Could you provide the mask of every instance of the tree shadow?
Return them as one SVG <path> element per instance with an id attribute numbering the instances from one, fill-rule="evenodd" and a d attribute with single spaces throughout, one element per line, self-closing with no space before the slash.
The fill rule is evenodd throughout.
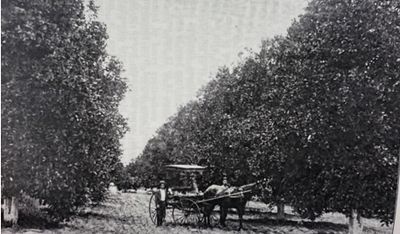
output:
<path id="1" fill-rule="evenodd" d="M 79 217 L 87 219 L 90 218 L 95 217 L 93 218 L 102 219 L 110 219 L 114 218 L 113 216 L 108 214 L 100 213 L 90 211 L 88 212 L 81 212 L 76 215 L 76 217 Z"/>
<path id="2" fill-rule="evenodd" d="M 261 224 L 271 226 L 283 226 L 304 227 L 313 230 L 321 230 L 321 229 L 325 230 L 327 229 L 332 232 L 345 231 L 349 228 L 346 224 L 340 224 L 328 222 L 323 222 L 303 221 L 285 220 L 281 220 L 274 218 L 266 217 L 262 217 L 264 218 L 251 218 L 243 219 L 244 223 L 257 224 Z M 234 219 L 229 219 L 227 220 L 234 221 L 239 221 Z"/>
<path id="3" fill-rule="evenodd" d="M 248 214 L 253 215 L 260 215 L 272 218 L 277 216 L 277 214 L 275 212 L 259 210 L 260 209 L 246 209 L 245 213 L 248 215 Z M 289 214 L 285 213 L 285 218 L 290 218 L 288 219 L 294 218 L 298 218 L 298 216 L 294 214 Z M 232 211 L 232 213 L 237 213 L 236 211 Z"/>
<path id="4" fill-rule="evenodd" d="M 134 216 L 122 216 L 124 217 L 117 216 L 114 214 L 101 213 L 90 211 L 86 212 L 81 212 L 77 214 L 76 214 L 75 218 L 82 218 L 87 219 L 94 218 L 100 220 L 114 220 L 120 222 L 128 222 L 134 220 L 133 217 Z"/>
<path id="5" fill-rule="evenodd" d="M 18 228 L 23 228 L 44 229 L 57 229 L 62 227 L 63 225 L 58 222 L 53 220 L 45 214 L 37 215 L 33 215 L 27 214 L 20 212 L 18 219 Z"/>

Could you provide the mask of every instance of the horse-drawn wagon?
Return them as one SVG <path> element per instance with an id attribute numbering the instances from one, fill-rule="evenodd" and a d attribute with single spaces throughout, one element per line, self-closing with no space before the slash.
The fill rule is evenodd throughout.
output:
<path id="1" fill-rule="evenodd" d="M 238 187 L 229 187 L 218 185 L 211 185 L 203 192 L 197 189 L 197 178 L 201 178 L 206 167 L 195 165 L 188 165 L 174 164 L 165 166 L 166 174 L 166 178 L 168 185 L 168 191 L 166 209 L 166 214 L 165 218 L 176 224 L 191 225 L 206 225 L 211 226 L 215 224 L 219 221 L 222 225 L 225 225 L 225 219 L 229 208 L 235 208 L 239 216 L 240 224 L 240 229 L 242 226 L 242 222 L 245 206 L 248 201 L 256 189 L 262 189 L 266 187 L 266 179 Z M 149 207 L 149 212 L 151 220 L 155 225 L 157 222 L 157 206 L 154 192 L 150 198 Z M 214 211 L 215 206 L 220 206 L 220 215 Z"/>
<path id="2" fill-rule="evenodd" d="M 198 225 L 203 222 L 203 205 L 200 201 L 204 198 L 204 194 L 197 188 L 197 179 L 202 176 L 206 167 L 195 165 L 188 165 L 174 164 L 165 166 L 168 196 L 167 194 L 166 215 L 166 219 L 168 219 L 174 223 L 179 224 L 191 224 Z M 156 224 L 157 214 L 156 195 L 153 193 L 150 199 L 149 206 L 149 211 L 150 217 L 153 223 Z"/>
<path id="3" fill-rule="evenodd" d="M 223 226 L 225 220 L 228 208 L 236 208 L 240 221 L 240 228 L 242 225 L 242 219 L 245 205 L 253 193 L 254 189 L 261 185 L 265 186 L 265 180 L 237 187 L 229 187 L 217 185 L 211 185 L 203 192 L 198 189 L 197 182 L 198 178 L 202 179 L 203 173 L 206 167 L 195 165 L 188 165 L 174 164 L 165 166 L 167 186 L 166 213 L 165 217 L 166 221 L 183 225 L 206 225 L 210 226 L 215 224 L 219 221 Z M 153 193 L 149 202 L 149 214 L 152 221 L 155 225 L 157 222 L 157 206 L 155 193 Z M 220 219 L 218 213 L 214 211 L 214 206 L 220 206 L 221 220 Z"/>

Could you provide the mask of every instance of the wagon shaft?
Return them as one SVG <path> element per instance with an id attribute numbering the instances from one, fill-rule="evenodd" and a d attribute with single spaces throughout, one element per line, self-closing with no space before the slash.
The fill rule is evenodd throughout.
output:
<path id="1" fill-rule="evenodd" d="M 249 193 L 253 190 L 245 190 L 245 191 L 234 193 L 224 195 L 216 197 L 205 199 L 197 201 L 198 204 L 204 203 L 212 201 L 215 201 L 220 199 L 229 197 L 230 198 L 237 198 L 244 197 L 242 196 L 246 193 Z"/>

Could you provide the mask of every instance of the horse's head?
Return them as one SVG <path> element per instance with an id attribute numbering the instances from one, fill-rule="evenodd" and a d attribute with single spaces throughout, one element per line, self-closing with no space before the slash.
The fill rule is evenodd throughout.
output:
<path id="1" fill-rule="evenodd" d="M 265 179 L 261 180 L 259 180 L 255 182 L 238 187 L 236 189 L 237 192 L 244 192 L 246 198 L 247 197 L 249 199 L 254 195 L 261 195 L 266 186 L 266 184 L 269 182 Z"/>

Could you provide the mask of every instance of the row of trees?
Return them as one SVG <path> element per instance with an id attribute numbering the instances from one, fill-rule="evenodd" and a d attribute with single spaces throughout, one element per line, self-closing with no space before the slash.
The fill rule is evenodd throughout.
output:
<path id="1" fill-rule="evenodd" d="M 19 0 L 2 1 L 2 46 L 1 61 L 2 77 L 1 82 L 2 120 L 1 159 L 2 197 L 19 197 L 23 194 L 46 201 L 55 218 L 66 218 L 80 206 L 101 201 L 112 179 L 112 172 L 120 161 L 119 157 L 121 153 L 119 141 L 127 129 L 125 119 L 118 113 L 118 106 L 127 88 L 126 82 L 121 76 L 122 65 L 105 51 L 107 36 L 105 26 L 96 20 L 96 8 L 91 0 L 87 8 L 82 0 L 29 1 Z"/>
<path id="2" fill-rule="evenodd" d="M 291 25 L 286 36 L 264 41 L 260 51 L 251 55 L 232 68 L 221 68 L 215 78 L 200 91 L 198 99 L 185 105 L 159 129 L 155 137 L 149 140 L 141 156 L 130 165 L 130 172 L 141 178 L 143 186 L 150 186 L 163 176 L 163 165 L 170 163 L 198 163 L 207 165 L 209 169 L 207 179 L 211 183 L 220 183 L 223 172 L 227 173 L 234 184 L 241 184 L 263 177 L 270 177 L 273 190 L 267 201 L 275 204 L 286 203 L 292 206 L 304 217 L 313 219 L 325 212 L 340 212 L 350 216 L 355 213 L 364 217 L 376 217 L 387 223 L 393 220 L 398 168 L 400 129 L 400 7 L 399 1 L 362 0 L 315 0 L 310 2 L 304 15 Z"/>
<path id="3" fill-rule="evenodd" d="M 137 177 L 133 177 L 130 172 L 130 167 L 124 166 L 122 162 L 118 162 L 114 169 L 111 173 L 113 183 L 116 185 L 119 190 L 126 191 L 130 189 L 137 189 L 138 186 L 139 188 L 139 180 Z"/>

